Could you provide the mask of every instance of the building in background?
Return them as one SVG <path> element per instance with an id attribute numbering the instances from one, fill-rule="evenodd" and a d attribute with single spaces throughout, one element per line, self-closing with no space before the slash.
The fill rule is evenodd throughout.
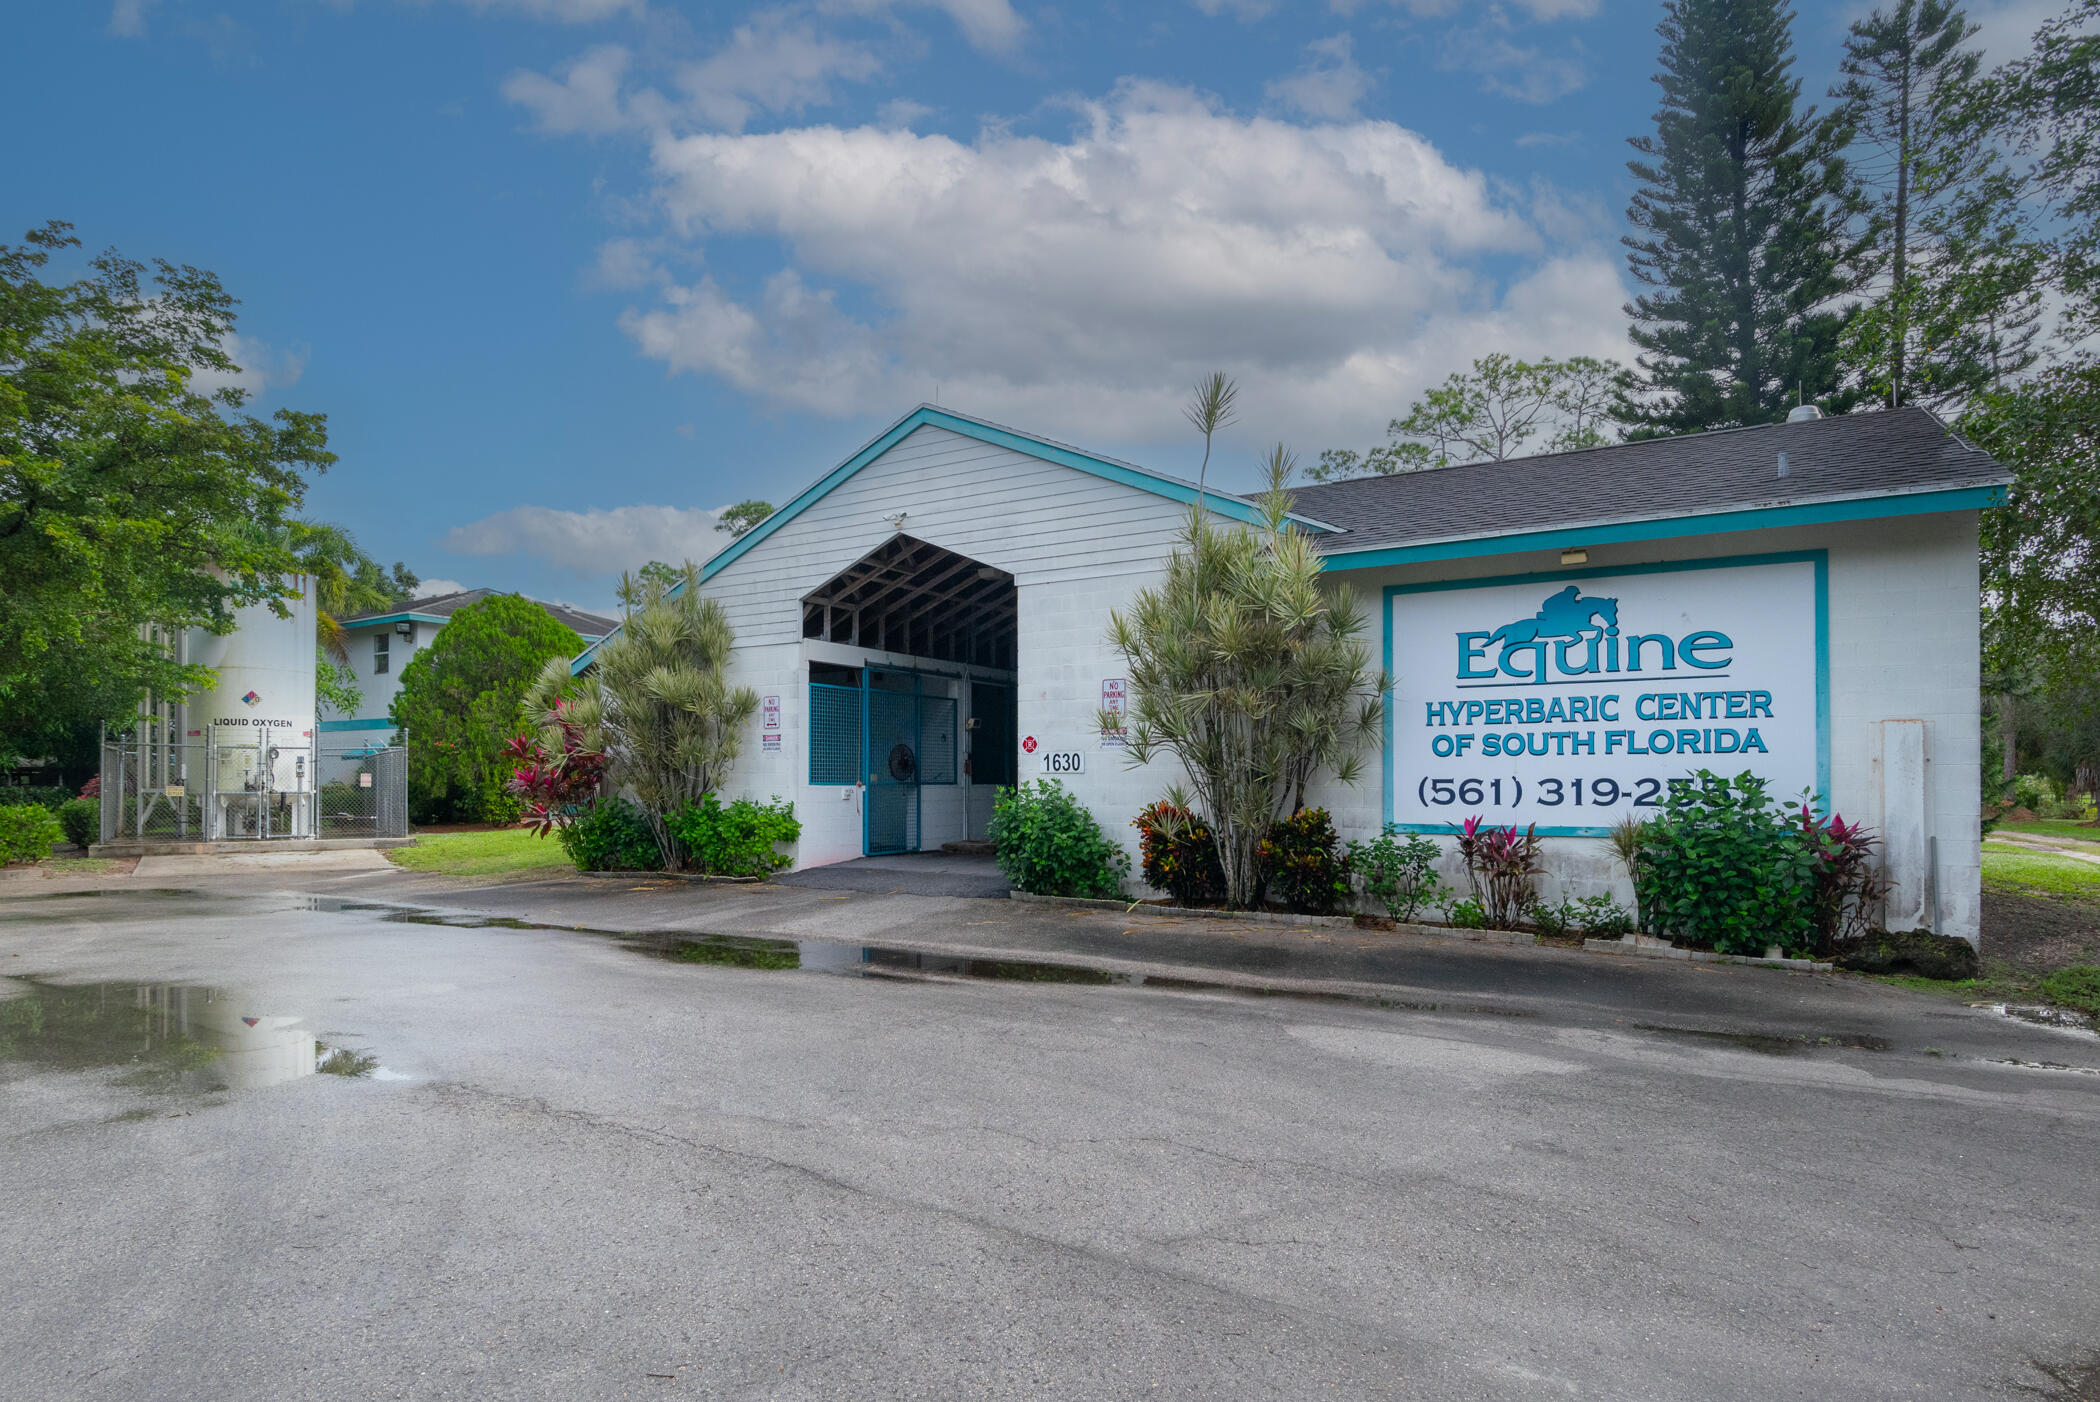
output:
<path id="1" fill-rule="evenodd" d="M 428 647 L 456 611 L 504 592 L 485 587 L 411 600 L 395 607 L 342 619 L 351 666 L 363 702 L 356 716 L 325 719 L 319 728 L 326 733 L 370 731 L 375 745 L 394 729 L 389 715 L 403 669 L 418 651 Z M 577 632 L 587 646 L 595 643 L 613 630 L 616 620 L 554 603 L 532 599 L 557 621 Z"/>

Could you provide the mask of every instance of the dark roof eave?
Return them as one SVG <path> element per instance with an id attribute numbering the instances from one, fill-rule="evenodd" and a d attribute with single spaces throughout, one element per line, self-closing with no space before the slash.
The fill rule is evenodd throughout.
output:
<path id="1" fill-rule="evenodd" d="M 1432 552 L 1442 548 L 1510 542 L 1508 553 L 1548 547 L 1543 542 L 1519 544 L 1540 537 L 1556 537 L 1585 532 L 1621 531 L 1675 523 L 1719 522 L 1730 518 L 1789 512 L 1810 513 L 1878 501 L 1911 503 L 1921 497 L 1940 497 L 1978 492 L 1991 494 L 1993 501 L 1954 502 L 1943 505 L 1848 513 L 1833 519 L 1866 519 L 1886 515 L 1927 514 L 1936 510 L 1976 509 L 1994 503 L 2001 489 L 2014 480 L 2011 474 L 2002 472 L 1969 480 L 1918 485 L 1899 489 L 1729 504 L 1710 511 L 1693 513 L 1673 512 L 1591 518 L 1527 527 L 1519 531 L 1389 539 L 1359 543 L 1319 542 L 1323 555 L 1340 567 L 1353 556 L 1401 552 Z M 1730 521 L 1703 529 L 1663 532 L 1658 534 L 1699 534 L 1819 522 L 1805 520 L 1758 523 Z M 1476 554 L 1502 553 L 1490 550 L 1469 549 L 1453 553 Z"/>

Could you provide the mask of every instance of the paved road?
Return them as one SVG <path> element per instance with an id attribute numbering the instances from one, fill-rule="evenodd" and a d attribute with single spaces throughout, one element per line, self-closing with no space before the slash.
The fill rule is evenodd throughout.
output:
<path id="1" fill-rule="evenodd" d="M 19 882 L 0 889 L 0 1020 L 12 1047 L 0 1077 L 0 1335 L 10 1396 L 42 1398 L 1294 1398 L 1933 1399 L 2031 1396 L 2100 1348 L 2099 1077 L 2000 1062 L 2100 1065 L 2100 1045 L 1852 981 L 1447 946 L 1376 958 L 1368 939 L 1235 931 L 1247 957 L 1183 973 L 1333 994 L 1385 987 L 1385 1001 L 912 976 L 860 962 L 862 942 L 1055 954 L 1122 971 L 1172 967 L 1199 938 L 1002 902 L 557 885 L 465 891 L 385 872 L 251 873 L 182 895 L 111 881 L 89 896 Z M 624 928 L 788 935 L 810 940 L 801 972 L 668 962 L 601 935 L 482 922 L 466 908 Z M 369 1077 L 276 1076 L 306 1034 L 371 1062 Z M 1890 1050 L 1812 1045 L 1816 1028 Z"/>

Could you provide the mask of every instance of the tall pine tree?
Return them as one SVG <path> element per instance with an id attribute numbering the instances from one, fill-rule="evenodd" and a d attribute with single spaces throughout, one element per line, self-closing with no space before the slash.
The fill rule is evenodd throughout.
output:
<path id="1" fill-rule="evenodd" d="M 1665 0 L 1656 133 L 1631 140 L 1641 158 L 1628 164 L 1639 185 L 1630 208 L 1629 263 L 1635 279 L 1652 289 L 1628 305 L 1643 391 L 1626 409 L 1639 434 L 1666 434 L 1781 420 L 1800 395 L 1832 412 L 1842 412 L 1859 398 L 1846 384 L 1839 344 L 1849 315 L 1836 304 L 1861 286 L 1860 196 L 1841 155 L 1849 135 L 1842 116 L 1798 108 L 1799 82 L 1791 78 L 1790 12 L 1775 0 Z"/>
<path id="2" fill-rule="evenodd" d="M 2019 178 L 1972 120 L 1980 53 L 1964 44 L 1978 30 L 1952 0 L 1898 0 L 1851 25 L 1840 67 L 1845 80 L 1832 89 L 1857 137 L 1852 166 L 1868 186 L 1874 214 L 1870 263 L 1874 276 L 1870 296 L 1848 329 L 1848 358 L 1875 396 L 1891 407 L 1914 401 L 1937 406 L 1965 398 L 2030 366 L 2040 310 L 2041 249 L 2027 228 Z"/>

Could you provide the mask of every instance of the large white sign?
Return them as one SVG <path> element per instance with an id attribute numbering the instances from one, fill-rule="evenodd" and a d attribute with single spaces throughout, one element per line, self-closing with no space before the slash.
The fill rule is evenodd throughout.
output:
<path id="1" fill-rule="evenodd" d="M 1392 822 L 1439 831 L 1470 816 L 1562 834 L 1599 832 L 1628 814 L 1653 814 L 1668 784 L 1703 768 L 1724 774 L 1757 773 L 1781 799 L 1819 786 L 1824 751 L 1819 700 L 1819 559 L 1807 558 L 1718 566 L 1692 566 L 1387 592 L 1394 679 L 1387 781 Z"/>

